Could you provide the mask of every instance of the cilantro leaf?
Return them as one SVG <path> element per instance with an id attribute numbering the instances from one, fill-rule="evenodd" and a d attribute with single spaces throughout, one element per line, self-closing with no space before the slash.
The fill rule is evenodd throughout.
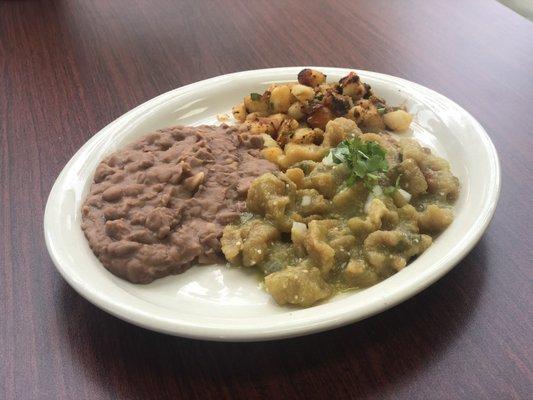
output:
<path id="1" fill-rule="evenodd" d="M 251 100 L 254 101 L 260 101 L 262 97 L 262 95 L 258 93 L 252 92 L 254 93 L 250 93 Z"/>
<path id="2" fill-rule="evenodd" d="M 378 143 L 371 141 L 363 142 L 357 138 L 342 141 L 336 148 L 331 150 L 331 158 L 335 164 L 339 164 L 343 163 L 350 169 L 350 175 L 346 182 L 348 186 L 352 186 L 356 181 L 362 181 L 365 185 L 369 189 L 378 183 L 379 180 L 388 169 L 388 164 L 385 157 L 386 151 Z"/>

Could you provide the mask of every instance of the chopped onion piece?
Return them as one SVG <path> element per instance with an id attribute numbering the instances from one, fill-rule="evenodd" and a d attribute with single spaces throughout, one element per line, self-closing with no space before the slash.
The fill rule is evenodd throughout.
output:
<path id="1" fill-rule="evenodd" d="M 299 222 L 295 221 L 293 221 L 292 228 L 294 230 L 300 231 L 304 231 L 307 230 L 307 225 L 304 223 Z"/>
<path id="2" fill-rule="evenodd" d="M 333 160 L 331 151 L 330 151 L 327 156 L 326 156 L 322 159 L 322 163 L 325 165 L 333 165 L 335 164 Z"/>
<path id="3" fill-rule="evenodd" d="M 367 215 L 369 213 L 370 205 L 374 198 L 375 198 L 373 194 L 371 193 L 370 192 L 365 203 L 364 207 L 364 211 Z"/>
<path id="4" fill-rule="evenodd" d="M 311 204 L 311 196 L 307 195 L 304 195 L 302 198 L 301 205 L 303 206 L 307 206 Z"/>
<path id="5" fill-rule="evenodd" d="M 401 188 L 398 188 L 397 190 L 404 199 L 409 203 L 412 197 L 412 195 L 408 192 Z"/>
<path id="6" fill-rule="evenodd" d="M 364 207 L 364 211 L 367 215 L 369 212 L 369 210 L 371 202 L 376 198 L 378 198 L 383 195 L 383 191 L 380 185 L 375 185 L 369 193 L 366 201 Z"/>
<path id="7" fill-rule="evenodd" d="M 294 240 L 295 238 L 305 236 L 307 233 L 307 228 L 306 224 L 299 222 L 293 222 L 291 230 L 291 240 Z"/>

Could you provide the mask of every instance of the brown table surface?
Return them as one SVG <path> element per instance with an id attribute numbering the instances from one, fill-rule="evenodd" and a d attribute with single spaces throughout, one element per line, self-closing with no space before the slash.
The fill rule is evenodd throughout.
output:
<path id="1" fill-rule="evenodd" d="M 533 398 L 533 320 L 531 228 L 533 99 L 533 24 L 494 1 L 255 1 L 158 0 L 59 1 L 5 1 L 0 3 L 0 235 L 0 398 L 7 399 L 289 398 L 498 399 Z M 485 126 L 501 157 L 503 190 L 494 219 L 478 245 L 452 272 L 419 295 L 386 312 L 350 326 L 306 337 L 268 343 L 213 343 L 171 337 L 141 329 L 104 313 L 75 293 L 56 272 L 44 245 L 42 220 L 49 189 L 62 168 L 78 148 L 96 132 L 129 109 L 161 93 L 198 80 L 234 71 L 292 65 L 321 65 L 368 69 L 407 78 L 445 94 L 471 112 Z"/>

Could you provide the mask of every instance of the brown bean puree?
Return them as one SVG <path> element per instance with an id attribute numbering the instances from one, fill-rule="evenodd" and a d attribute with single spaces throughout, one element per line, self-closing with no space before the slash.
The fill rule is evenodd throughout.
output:
<path id="1" fill-rule="evenodd" d="M 82 208 L 83 221 L 82 226 L 91 248 L 106 268 L 116 275 L 135 283 L 148 283 L 158 278 L 182 272 L 196 263 L 207 264 L 223 260 L 220 242 L 223 226 L 239 219 L 240 213 L 245 210 L 245 201 L 250 183 L 260 175 L 278 169 L 275 165 L 259 156 L 264 141 L 261 136 L 253 136 L 226 125 L 219 126 L 177 127 L 160 130 L 108 156 L 97 167 L 89 194 Z"/>

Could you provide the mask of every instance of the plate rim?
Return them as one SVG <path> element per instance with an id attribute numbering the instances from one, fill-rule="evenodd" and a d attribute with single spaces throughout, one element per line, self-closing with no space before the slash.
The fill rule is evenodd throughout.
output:
<path id="1" fill-rule="evenodd" d="M 221 341 L 255 341 L 281 339 L 329 330 L 361 320 L 386 310 L 414 296 L 438 280 L 447 273 L 465 257 L 479 241 L 493 217 L 501 191 L 501 170 L 499 158 L 495 147 L 483 126 L 466 110 L 449 98 L 429 88 L 403 78 L 377 72 L 348 68 L 309 66 L 291 66 L 240 71 L 209 78 L 170 90 L 144 102 L 123 114 L 100 130 L 85 142 L 75 153 L 65 165 L 56 179 L 50 191 L 44 212 L 43 225 L 47 250 L 58 272 L 77 293 L 101 309 L 123 320 L 144 328 L 172 335 L 197 339 Z M 419 280 L 416 285 L 410 285 L 408 292 L 398 291 L 375 301 L 366 307 L 367 312 L 351 314 L 348 310 L 331 319 L 323 319 L 316 323 L 284 327 L 275 327 L 264 330 L 240 328 L 236 330 L 214 326 L 191 324 L 181 320 L 159 318 L 128 307 L 99 295 L 78 280 L 72 278 L 62 264 L 61 258 L 54 246 L 52 234 L 47 226 L 52 223 L 52 201 L 58 193 L 60 185 L 71 166 L 85 149 L 119 125 L 131 120 L 132 116 L 143 113 L 177 95 L 186 94 L 199 86 L 235 78 L 241 78 L 254 75 L 296 72 L 304 68 L 310 68 L 342 74 L 348 71 L 355 71 L 359 74 L 397 81 L 438 98 L 455 107 L 473 125 L 484 140 L 484 147 L 491 162 L 489 179 L 493 186 L 479 216 L 481 222 L 472 226 L 468 231 L 471 237 L 469 241 L 461 245 L 443 267 L 423 280 Z"/>

